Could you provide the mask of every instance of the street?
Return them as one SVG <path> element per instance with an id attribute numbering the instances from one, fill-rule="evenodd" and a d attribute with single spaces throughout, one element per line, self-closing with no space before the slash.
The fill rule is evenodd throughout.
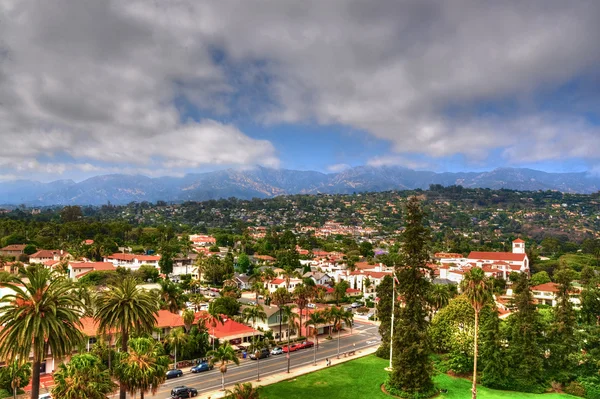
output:
<path id="1" fill-rule="evenodd" d="M 163 399 L 170 398 L 170 391 L 174 387 L 183 385 L 196 388 L 199 394 L 220 389 L 221 385 L 221 374 L 216 364 L 214 369 L 210 371 L 196 374 L 192 374 L 188 368 L 184 369 L 184 377 L 168 380 L 163 384 L 154 396 L 145 396 Z M 378 332 L 378 326 L 356 321 L 352 335 L 342 335 L 340 342 L 340 357 L 345 351 L 358 350 L 379 345 L 380 339 Z M 256 380 L 257 374 L 257 362 L 249 359 L 242 359 L 239 366 L 230 363 L 225 378 L 226 389 L 236 383 Z M 287 373 L 287 363 L 286 354 L 272 355 L 268 358 L 260 360 L 260 378 L 277 373 Z M 317 362 L 324 362 L 326 358 L 335 358 L 337 354 L 337 337 L 334 333 L 332 340 L 326 340 L 324 335 L 319 337 L 319 347 L 317 351 Z M 310 348 L 291 353 L 290 369 L 309 365 L 313 363 L 314 349 Z"/>

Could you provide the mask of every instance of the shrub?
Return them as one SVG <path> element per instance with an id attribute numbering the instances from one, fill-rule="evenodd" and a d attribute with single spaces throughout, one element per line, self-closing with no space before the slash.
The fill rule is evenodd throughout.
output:
<path id="1" fill-rule="evenodd" d="M 13 394 L 8 391 L 4 389 L 0 389 L 0 398 L 12 398 Z"/>
<path id="2" fill-rule="evenodd" d="M 585 398 L 590 399 L 600 399 L 600 379 L 597 377 L 589 377 L 585 378 L 580 378 L 578 381 L 583 387 L 585 390 Z"/>
<path id="3" fill-rule="evenodd" d="M 567 385 L 564 391 L 568 394 L 575 396 L 584 397 L 586 397 L 586 393 L 585 389 L 582 384 L 577 381 L 573 381 Z"/>
<path id="4" fill-rule="evenodd" d="M 430 392 L 418 393 L 412 393 L 398 390 L 390 385 L 388 381 L 386 381 L 385 386 L 385 390 L 390 394 L 401 398 L 410 399 L 427 399 L 435 396 L 439 393 L 439 389 L 437 387 L 433 387 Z"/>

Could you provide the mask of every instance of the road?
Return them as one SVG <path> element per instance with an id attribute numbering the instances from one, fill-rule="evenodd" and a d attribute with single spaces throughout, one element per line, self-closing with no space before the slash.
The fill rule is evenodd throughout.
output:
<path id="1" fill-rule="evenodd" d="M 185 369 L 183 377 L 167 380 L 155 395 L 145 397 L 150 397 L 163 399 L 170 398 L 170 392 L 173 387 L 183 385 L 195 388 L 201 393 L 221 389 L 221 374 L 216 366 L 212 371 L 194 374 Z M 356 321 L 353 334 L 340 337 L 340 353 L 351 350 L 359 350 L 381 344 L 377 326 Z M 257 362 L 249 359 L 242 359 L 239 366 L 230 364 L 225 375 L 225 381 L 226 387 L 239 382 L 255 381 L 257 377 Z M 286 355 L 282 354 L 260 360 L 260 372 L 261 378 L 269 375 L 287 372 L 287 362 Z M 337 354 L 337 337 L 334 335 L 332 340 L 324 340 L 325 336 L 319 337 L 319 347 L 317 351 L 317 362 L 324 362 L 325 358 L 335 358 Z M 293 369 L 312 364 L 314 354 L 313 347 L 290 353 L 290 368 Z"/>

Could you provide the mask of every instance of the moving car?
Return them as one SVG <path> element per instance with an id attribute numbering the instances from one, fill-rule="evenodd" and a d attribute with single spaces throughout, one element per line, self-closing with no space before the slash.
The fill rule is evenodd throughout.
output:
<path id="1" fill-rule="evenodd" d="M 311 341 L 304 341 L 298 345 L 302 346 L 301 347 L 301 349 L 310 348 L 314 346 L 314 343 Z"/>
<path id="2" fill-rule="evenodd" d="M 171 398 L 175 398 L 179 399 L 184 398 L 194 397 L 198 395 L 197 389 L 184 386 L 180 386 L 173 388 L 171 391 Z"/>
<path id="3" fill-rule="evenodd" d="M 212 370 L 214 367 L 214 365 L 212 365 L 207 362 L 203 362 L 191 368 L 191 372 L 193 373 L 197 373 Z"/>
<path id="4" fill-rule="evenodd" d="M 272 349 L 271 352 L 272 355 L 278 355 L 283 353 L 283 351 L 281 347 L 276 347 Z"/>
<path id="5" fill-rule="evenodd" d="M 252 359 L 253 360 L 266 358 L 270 356 L 270 353 L 268 349 L 266 348 L 262 348 L 259 353 L 259 355 L 257 358 L 256 353 L 257 352 L 252 352 L 250 355 L 250 359 Z"/>
<path id="6" fill-rule="evenodd" d="M 296 351 L 300 349 L 300 344 L 294 343 L 289 346 L 289 349 L 287 345 L 286 345 L 282 347 L 282 351 L 285 353 L 292 352 Z"/>
<path id="7" fill-rule="evenodd" d="M 175 370 L 168 370 L 166 374 L 166 379 L 181 377 L 183 376 L 183 374 L 182 370 L 178 369 L 173 369 Z"/>

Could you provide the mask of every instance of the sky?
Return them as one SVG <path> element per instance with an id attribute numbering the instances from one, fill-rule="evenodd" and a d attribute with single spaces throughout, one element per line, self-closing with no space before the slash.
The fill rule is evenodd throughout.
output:
<path id="1" fill-rule="evenodd" d="M 234 168 L 266 167 L 337 172 L 353 166 L 394 166 L 437 171 L 480 171 L 503 167 L 526 167 L 555 172 L 600 170 L 600 1 L 529 0 L 457 0 L 439 1 L 265 0 L 213 1 L 191 0 L 0 0 L 0 180 L 29 179 L 44 181 L 67 178 L 81 180 L 94 175 L 121 173 L 161 176 Z"/>

